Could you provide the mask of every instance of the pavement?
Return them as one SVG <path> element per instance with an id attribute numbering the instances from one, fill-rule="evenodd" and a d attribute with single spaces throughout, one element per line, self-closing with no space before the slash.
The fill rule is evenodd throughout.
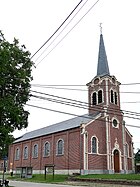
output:
<path id="1" fill-rule="evenodd" d="M 50 184 L 38 183 L 28 182 L 14 181 L 10 181 L 10 186 L 19 187 L 74 187 L 72 186 L 77 187 L 81 187 L 86 186 L 93 187 L 137 187 L 132 185 L 128 185 L 126 186 L 126 185 L 110 184 L 97 183 L 85 182 L 84 182 L 68 181 L 64 183 L 60 184 L 61 183 L 57 184 Z"/>

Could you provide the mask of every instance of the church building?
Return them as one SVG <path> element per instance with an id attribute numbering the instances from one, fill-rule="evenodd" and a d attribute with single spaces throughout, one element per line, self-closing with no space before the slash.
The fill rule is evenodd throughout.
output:
<path id="1" fill-rule="evenodd" d="M 9 169 L 16 173 L 18 168 L 24 169 L 30 167 L 32 168 L 33 173 L 44 173 L 44 168 L 48 166 L 53 166 L 56 174 L 70 174 L 74 173 L 87 174 L 100 174 L 107 173 L 105 174 L 120 173 L 131 173 L 134 171 L 133 152 L 133 147 L 132 136 L 126 127 L 123 117 L 123 113 L 120 106 L 120 82 L 118 82 L 115 76 L 110 75 L 109 67 L 106 54 L 103 37 L 101 32 L 100 37 L 97 70 L 96 76 L 87 84 L 88 92 L 88 110 L 87 114 L 64 121 L 39 129 L 26 133 L 22 136 L 16 139 L 9 148 Z"/>

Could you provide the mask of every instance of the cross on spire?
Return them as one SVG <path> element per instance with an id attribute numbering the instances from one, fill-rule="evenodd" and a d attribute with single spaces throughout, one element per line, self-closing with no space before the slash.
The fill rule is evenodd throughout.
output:
<path id="1" fill-rule="evenodd" d="M 102 34 L 102 23 L 100 23 L 100 34 Z"/>

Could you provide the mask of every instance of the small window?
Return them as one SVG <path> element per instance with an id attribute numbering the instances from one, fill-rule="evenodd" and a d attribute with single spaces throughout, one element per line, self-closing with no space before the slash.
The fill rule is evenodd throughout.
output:
<path id="1" fill-rule="evenodd" d="M 33 158 L 37 158 L 38 156 L 38 145 L 36 143 L 33 147 Z"/>
<path id="2" fill-rule="evenodd" d="M 97 141 L 96 137 L 92 137 L 92 153 L 97 153 Z"/>
<path id="3" fill-rule="evenodd" d="M 28 147 L 26 146 L 25 145 L 23 153 L 23 157 L 24 159 L 28 159 Z"/>
<path id="4" fill-rule="evenodd" d="M 114 102 L 113 89 L 112 91 L 111 89 L 111 103 L 115 103 Z"/>
<path id="5" fill-rule="evenodd" d="M 115 119 L 113 119 L 112 124 L 113 122 L 113 127 L 118 128 L 118 121 Z"/>
<path id="6" fill-rule="evenodd" d="M 64 153 L 64 144 L 63 140 L 58 140 L 57 145 L 57 155 L 63 155 Z"/>
<path id="7" fill-rule="evenodd" d="M 111 103 L 116 104 L 117 106 L 118 102 L 118 99 L 117 92 L 112 90 L 111 91 Z"/>
<path id="8" fill-rule="evenodd" d="M 15 160 L 19 160 L 20 156 L 20 150 L 21 149 L 17 148 L 15 154 Z"/>
<path id="9" fill-rule="evenodd" d="M 97 103 L 96 96 L 96 92 L 94 92 L 92 96 L 92 101 L 93 105 L 96 105 Z"/>
<path id="10" fill-rule="evenodd" d="M 99 90 L 98 93 L 98 104 L 102 103 L 102 90 Z"/>
<path id="11" fill-rule="evenodd" d="M 115 92 L 114 91 L 115 103 L 117 106 L 117 93 Z"/>
<path id="12" fill-rule="evenodd" d="M 50 143 L 48 142 L 47 141 L 44 145 L 44 157 L 46 157 L 50 155 Z"/>

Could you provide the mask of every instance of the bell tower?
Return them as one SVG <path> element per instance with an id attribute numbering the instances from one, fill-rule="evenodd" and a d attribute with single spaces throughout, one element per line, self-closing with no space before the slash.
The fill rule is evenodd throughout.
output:
<path id="1" fill-rule="evenodd" d="M 97 70 L 97 75 L 90 81 L 92 82 L 87 83 L 88 89 L 88 96 L 89 110 L 89 114 L 94 114 L 100 112 L 106 108 L 112 112 L 114 115 L 114 111 L 120 110 L 120 92 L 119 88 L 120 84 L 115 77 L 116 76 L 111 76 L 110 74 L 107 57 L 105 48 L 104 43 L 102 32 L 101 32 L 100 36 L 99 49 L 98 57 Z"/>

